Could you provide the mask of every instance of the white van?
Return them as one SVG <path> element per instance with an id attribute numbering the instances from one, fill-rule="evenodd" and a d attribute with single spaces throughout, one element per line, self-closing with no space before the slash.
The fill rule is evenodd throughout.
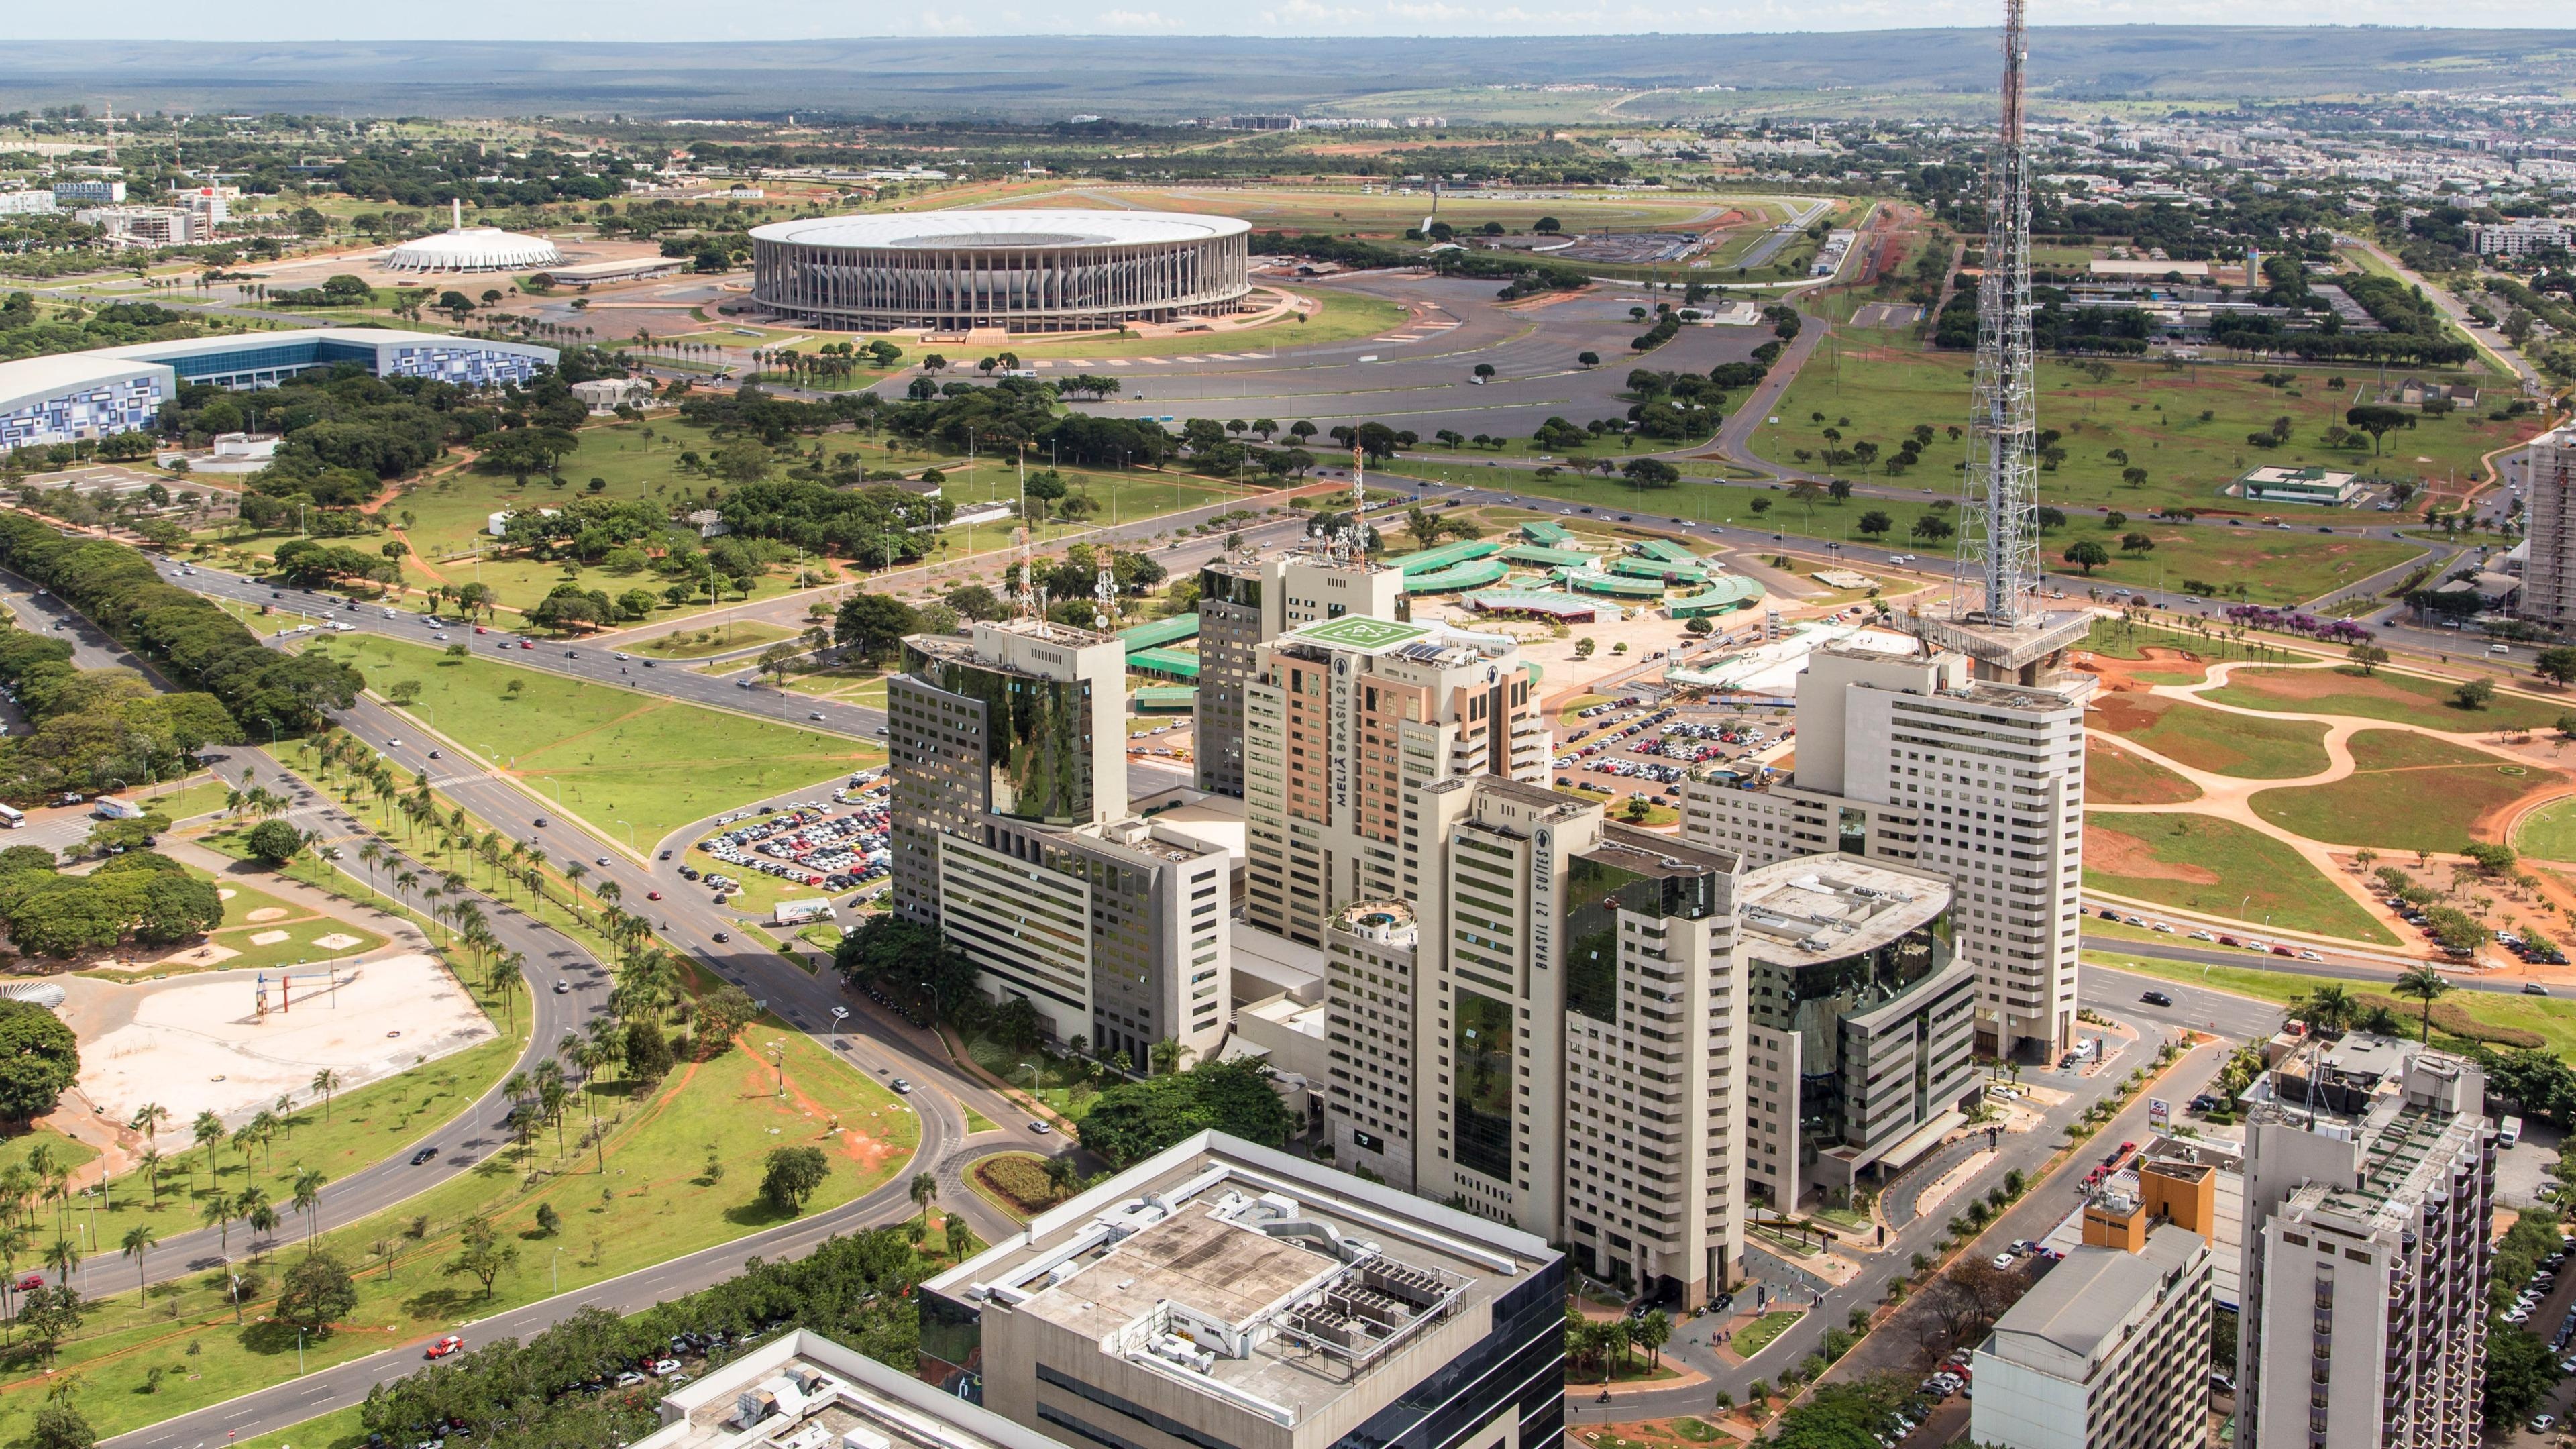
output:
<path id="1" fill-rule="evenodd" d="M 2508 645 L 2500 642 L 2491 645 L 2488 652 L 2491 656 L 2506 656 L 2510 653 Z"/>

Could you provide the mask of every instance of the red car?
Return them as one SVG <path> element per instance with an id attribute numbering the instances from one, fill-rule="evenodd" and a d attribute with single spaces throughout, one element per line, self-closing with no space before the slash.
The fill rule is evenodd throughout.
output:
<path id="1" fill-rule="evenodd" d="M 647 895 L 647 899 L 657 901 L 662 899 L 662 893 L 657 890 L 648 890 Z"/>
<path id="2" fill-rule="evenodd" d="M 474 632 L 478 635 L 488 634 L 489 630 L 487 626 L 478 626 L 474 626 Z"/>
<path id="3" fill-rule="evenodd" d="M 533 642 L 524 639 L 519 641 L 518 647 L 524 650 L 533 650 Z"/>
<path id="4" fill-rule="evenodd" d="M 2275 944 L 2270 947 L 2270 954 L 2285 957 L 2293 957 L 2295 953 L 2285 945 Z"/>
<path id="5" fill-rule="evenodd" d="M 45 1281 L 40 1274 L 30 1274 L 17 1282 L 15 1286 L 18 1292 L 27 1292 L 36 1290 L 45 1286 Z"/>
<path id="6" fill-rule="evenodd" d="M 426 1350 L 425 1357 L 432 1360 L 440 1359 L 460 1352 L 464 1346 L 464 1341 L 459 1335 L 449 1334 L 439 1339 Z"/>

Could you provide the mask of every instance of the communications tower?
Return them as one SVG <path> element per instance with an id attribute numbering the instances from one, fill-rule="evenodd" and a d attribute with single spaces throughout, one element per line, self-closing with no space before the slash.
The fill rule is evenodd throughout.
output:
<path id="1" fill-rule="evenodd" d="M 2030 194 L 2025 121 L 2025 0 L 2006 0 L 2000 124 L 1990 163 L 1988 229 L 1978 293 L 1978 344 L 1958 523 L 1959 541 L 1951 599 L 1944 618 L 1918 617 L 1916 633 L 1975 659 L 1981 678 L 2035 684 L 2063 649 L 2084 633 L 2090 621 L 2080 610 L 2049 610 L 2038 544 L 2037 453 L 2029 259 Z"/>

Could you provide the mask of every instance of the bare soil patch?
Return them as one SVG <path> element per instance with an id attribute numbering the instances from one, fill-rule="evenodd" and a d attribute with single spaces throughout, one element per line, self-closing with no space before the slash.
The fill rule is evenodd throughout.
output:
<path id="1" fill-rule="evenodd" d="M 2157 856 L 2149 843 L 2113 830 L 2088 825 L 2085 831 L 2087 866 L 2104 874 L 2139 879 L 2162 879 L 2202 885 L 2216 884 L 2221 878 L 2217 872 L 2198 865 L 2165 861 Z"/>

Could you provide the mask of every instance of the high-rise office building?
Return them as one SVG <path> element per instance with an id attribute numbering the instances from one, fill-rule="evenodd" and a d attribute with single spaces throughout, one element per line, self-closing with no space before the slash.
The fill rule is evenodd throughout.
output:
<path id="1" fill-rule="evenodd" d="M 2134 1190 L 2120 1178 L 2084 1206 L 2078 1245 L 2007 1312 L 1977 1350 L 1969 1441 L 2002 1449 L 2197 1449 L 2207 1443 L 2211 1389 L 2216 1168 L 2208 1164 L 2162 1161 L 2141 1165 Z"/>
<path id="2" fill-rule="evenodd" d="M 1410 617 L 1400 571 L 1393 566 L 1339 557 L 1322 546 L 1304 546 L 1270 558 L 1242 555 L 1221 558 L 1201 567 L 1198 696 L 1194 740 L 1197 787 L 1238 798 L 1244 796 L 1245 689 L 1253 680 L 1258 646 L 1299 625 L 1353 615 L 1404 622 Z"/>
<path id="3" fill-rule="evenodd" d="M 1302 624 L 1257 649 L 1254 679 L 1245 687 L 1246 919 L 1254 927 L 1320 948 L 1327 922 L 1342 905 L 1365 900 L 1410 900 L 1420 892 L 1421 880 L 1403 867 L 1407 839 L 1420 839 L 1420 823 L 1406 821 L 1407 801 L 1431 784 L 1451 778 L 1491 776 L 1543 784 L 1549 758 L 1548 728 L 1538 706 L 1534 672 L 1516 662 L 1510 641 L 1360 614 Z"/>
<path id="4" fill-rule="evenodd" d="M 888 703 L 894 910 L 937 929 L 978 965 L 984 989 L 997 1000 L 1025 999 L 1058 1041 L 1082 1038 L 1098 1052 L 1143 1072 L 1155 1042 L 1171 1040 L 1188 1056 L 1203 1057 L 1219 1044 L 1229 1003 L 1230 860 L 1226 849 L 1128 815 L 1122 646 L 1113 637 L 1035 620 L 977 624 L 971 638 L 925 635 L 906 638 L 903 671 L 890 678 Z"/>
<path id="5" fill-rule="evenodd" d="M 1955 952 L 1976 969 L 1976 1025 L 1983 1049 L 2021 1056 L 2052 1056 L 2071 1044 L 2076 1007 L 2082 842 L 2083 713 L 2092 678 L 2031 667 L 2032 683 L 1991 681 L 1981 661 L 1929 647 L 1903 656 L 1844 646 L 1816 651 L 1798 680 L 1795 773 L 1751 782 L 1700 778 L 1686 786 L 1684 839 L 1763 861 L 1832 852 L 1890 860 L 1939 876 L 1955 890 Z"/>
<path id="6" fill-rule="evenodd" d="M 1565 1261 L 1542 1240 L 1310 1161 L 1204 1132 L 1054 1208 L 1021 1233 L 923 1284 L 918 1376 L 1012 1420 L 1096 1449 L 1326 1449 L 1360 1444 L 1429 1449 L 1541 1449 L 1563 1439 Z"/>
<path id="7" fill-rule="evenodd" d="M 1973 1049 L 1974 969 L 1954 952 L 1956 916 L 1952 887 L 1936 876 L 1883 861 L 1835 854 L 1784 858 L 1748 874 L 1741 890 L 1747 1004 L 1744 1174 L 1775 1206 L 1795 1210 L 1811 1192 L 1844 1204 L 1855 1186 L 1908 1166 L 1961 1124 L 1981 1087 Z"/>
<path id="8" fill-rule="evenodd" d="M 2501 480 L 2523 492 L 2528 528 L 2519 615 L 2554 627 L 2576 622 L 2576 424 L 2549 432 L 2503 460 Z"/>
<path id="9" fill-rule="evenodd" d="M 2481 1442 L 2496 1145 L 2482 1108 L 2486 1081 L 2477 1065 L 2400 1039 L 2355 1036 L 2330 1043 L 2313 1037 L 2256 1084 L 2249 1112 L 2241 1243 L 2237 1442 L 2251 1449 L 2340 1449 L 2356 1445 L 2411 1449 L 2466 1449 Z"/>

